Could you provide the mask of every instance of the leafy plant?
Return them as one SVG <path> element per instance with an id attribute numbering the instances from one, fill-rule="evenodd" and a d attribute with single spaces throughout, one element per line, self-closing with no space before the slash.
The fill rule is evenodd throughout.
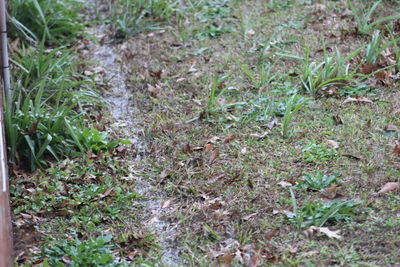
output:
<path id="1" fill-rule="evenodd" d="M 66 1 L 62 0 L 11 0 L 10 12 L 11 32 L 14 36 L 19 37 L 31 44 L 44 40 L 48 43 L 52 43 L 61 44 L 71 40 L 78 35 L 83 33 L 84 27 L 84 22 L 79 14 L 79 12 L 83 6 L 83 1 L 77 0 L 70 0 Z"/>
<path id="2" fill-rule="evenodd" d="M 271 74 L 271 73 L 273 69 L 273 65 L 269 65 L 264 63 L 264 62 L 260 64 L 256 71 L 250 70 L 250 68 L 244 64 L 240 63 L 238 60 L 235 60 L 238 65 L 248 79 L 253 85 L 255 88 L 259 89 L 265 86 L 271 82 L 275 77 L 276 76 Z"/>
<path id="3" fill-rule="evenodd" d="M 391 46 L 392 46 L 396 47 L 399 39 L 394 38 L 393 37 L 391 41 L 389 41 L 382 45 L 382 39 L 381 35 L 379 31 L 376 31 L 372 36 L 371 42 L 367 45 L 365 52 L 365 57 L 364 62 L 375 65 L 376 64 L 377 64 L 382 52 Z"/>
<path id="4" fill-rule="evenodd" d="M 85 127 L 80 113 L 84 111 L 85 106 L 89 105 L 93 106 L 99 103 L 97 95 L 92 88 L 91 81 L 81 77 L 75 70 L 76 66 L 75 57 L 67 50 L 59 48 L 46 54 L 43 43 L 36 49 L 22 49 L 17 53 L 13 55 L 13 70 L 14 91 L 12 103 L 6 103 L 5 117 L 7 140 L 10 149 L 10 161 L 14 163 L 33 170 L 47 165 L 47 160 L 50 156 L 57 160 L 61 158 L 78 152 L 74 137 L 74 133 L 68 130 L 68 125 L 73 125 L 77 130 Z"/>
<path id="5" fill-rule="evenodd" d="M 322 143 L 323 144 L 310 143 L 303 148 L 303 157 L 306 163 L 313 163 L 320 164 L 331 160 L 337 157 L 338 153 L 335 149 L 329 148 L 326 144 Z"/>
<path id="6" fill-rule="evenodd" d="M 159 26 L 166 22 L 175 12 L 174 5 L 176 4 L 168 0 L 119 0 L 115 3 L 110 2 L 111 17 L 110 22 L 115 30 L 115 37 L 118 39 L 124 39 L 143 31 L 149 30 Z"/>
<path id="7" fill-rule="evenodd" d="M 360 34 L 365 34 L 367 35 L 372 33 L 377 27 L 379 25 L 385 22 L 393 20 L 398 19 L 400 18 L 400 15 L 396 15 L 378 18 L 372 22 L 370 22 L 373 14 L 374 12 L 381 3 L 383 1 L 377 1 L 369 8 L 367 8 L 357 9 L 353 1 L 354 0 L 347 0 L 347 2 L 350 8 L 355 19 L 357 25 L 357 29 Z"/>
<path id="8" fill-rule="evenodd" d="M 51 247 L 43 249 L 43 256 L 48 259 L 50 266 L 65 266 L 64 262 L 69 266 L 124 266 L 123 264 L 114 262 L 116 261 L 112 253 L 113 246 L 109 245 L 109 244 L 112 239 L 112 235 L 107 235 L 83 241 L 79 240 L 67 241 L 64 240 L 57 243 Z"/>
<path id="9" fill-rule="evenodd" d="M 312 95 L 312 96 L 316 96 L 331 86 L 338 85 L 342 85 L 346 82 L 351 81 L 352 75 L 349 70 L 349 64 L 346 64 L 351 58 L 358 54 L 360 50 L 355 51 L 346 57 L 344 59 L 338 49 L 335 56 L 328 56 L 327 53 L 324 53 L 324 60 L 320 63 L 310 60 L 310 50 L 307 48 L 305 60 L 303 62 L 303 67 L 301 77 L 301 81 L 306 92 Z"/>
<path id="10" fill-rule="evenodd" d="M 296 95 L 292 95 L 286 103 L 285 113 L 284 113 L 282 121 L 282 134 L 285 138 L 289 136 L 290 125 L 293 120 L 294 116 L 308 103 L 309 99 Z"/>
<path id="11" fill-rule="evenodd" d="M 356 207 L 361 204 L 352 200 L 343 201 L 339 200 L 335 200 L 328 202 L 324 204 L 315 204 L 309 203 L 303 207 L 299 207 L 294 193 L 292 189 L 290 189 L 291 198 L 293 209 L 293 213 L 288 212 L 286 214 L 291 222 L 295 224 L 298 230 L 300 230 L 312 226 L 321 227 L 327 224 L 334 224 L 341 221 L 348 221 L 351 217 L 355 215 Z"/>
<path id="12" fill-rule="evenodd" d="M 319 172 L 313 175 L 311 174 L 307 174 L 302 177 L 297 187 L 302 188 L 308 188 L 314 190 L 321 190 L 325 189 L 329 187 L 338 180 L 338 175 L 327 175 L 323 173 Z"/>
<path id="13" fill-rule="evenodd" d="M 225 33 L 229 33 L 233 31 L 233 29 L 232 27 L 219 25 L 220 26 L 211 25 L 207 25 L 202 31 L 197 34 L 196 33 L 196 38 L 197 38 L 201 40 L 208 38 L 216 38 L 220 36 Z"/>

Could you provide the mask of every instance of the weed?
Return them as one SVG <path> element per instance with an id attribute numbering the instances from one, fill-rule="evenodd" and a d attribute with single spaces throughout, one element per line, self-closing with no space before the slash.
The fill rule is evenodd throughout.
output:
<path id="1" fill-rule="evenodd" d="M 338 152 L 334 149 L 330 148 L 325 144 L 324 143 L 320 144 L 312 143 L 310 143 L 304 147 L 302 151 L 303 151 L 303 159 L 308 163 L 322 164 L 323 163 L 332 160 L 336 157 L 338 156 Z"/>
<path id="2" fill-rule="evenodd" d="M 349 64 L 346 63 L 353 57 L 358 54 L 360 50 L 356 50 L 346 57 L 344 59 L 338 49 L 336 52 L 336 56 L 330 57 L 324 52 L 324 60 L 319 63 L 310 61 L 310 51 L 311 50 L 307 49 L 305 59 L 303 63 L 303 67 L 301 77 L 301 81 L 306 92 L 312 95 L 312 96 L 316 96 L 322 93 L 330 87 L 337 85 L 342 85 L 346 82 L 351 81 L 352 75 L 349 71 Z"/>
<path id="3" fill-rule="evenodd" d="M 282 134 L 285 138 L 289 137 L 290 125 L 293 120 L 295 115 L 305 106 L 306 106 L 309 100 L 310 99 L 306 98 L 296 95 L 292 95 L 286 103 L 285 111 L 283 116 L 282 123 Z"/>
<path id="4" fill-rule="evenodd" d="M 297 187 L 302 188 L 306 188 L 314 190 L 321 190 L 325 189 L 329 187 L 338 180 L 338 175 L 327 175 L 323 173 L 319 172 L 315 174 L 307 174 L 301 177 L 299 184 Z"/>
<path id="5" fill-rule="evenodd" d="M 112 252 L 113 246 L 109 245 L 112 238 L 111 234 L 93 239 L 83 241 L 79 240 L 67 241 L 63 240 L 55 244 L 52 247 L 43 249 L 43 255 L 51 266 L 64 266 L 63 262 L 73 266 L 126 266 L 120 263 L 116 263 Z"/>
<path id="6" fill-rule="evenodd" d="M 207 25 L 201 32 L 197 33 L 195 37 L 198 39 L 203 40 L 209 38 L 216 38 L 220 36 L 225 33 L 229 33 L 233 31 L 233 29 L 232 27 L 219 25 L 220 26 L 211 25 Z"/>
<path id="7" fill-rule="evenodd" d="M 143 31 L 153 29 L 165 23 L 175 12 L 174 6 L 175 4 L 168 0 L 119 0 L 114 4 L 110 2 L 111 18 L 110 22 L 115 32 L 115 39 L 124 39 Z"/>
<path id="8" fill-rule="evenodd" d="M 373 64 L 373 65 L 377 64 L 382 52 L 391 46 L 397 46 L 398 39 L 393 38 L 392 40 L 382 45 L 382 40 L 381 35 L 379 31 L 376 31 L 372 36 L 371 42 L 367 45 L 365 52 L 365 56 L 364 61 L 366 63 Z"/>
<path id="9" fill-rule="evenodd" d="M 96 93 L 91 88 L 90 81 L 74 79 L 79 75 L 75 72 L 74 57 L 68 50 L 56 49 L 49 53 L 45 53 L 43 43 L 37 49 L 32 51 L 22 49 L 19 54 L 14 57 L 15 68 L 14 75 L 14 89 L 13 102 L 7 103 L 5 117 L 7 140 L 11 148 L 10 157 L 11 161 L 33 170 L 38 167 L 42 167 L 47 165 L 46 159 L 50 156 L 57 160 L 65 156 L 71 155 L 77 151 L 77 145 L 81 151 L 89 149 L 93 144 L 93 140 L 86 139 L 79 131 L 84 131 L 82 116 L 79 115 L 85 105 L 99 103 Z M 77 134 L 82 136 L 81 140 L 89 142 L 85 147 L 75 143 Z M 81 88 L 80 92 L 74 89 Z"/>
<path id="10" fill-rule="evenodd" d="M 259 67 L 258 66 L 257 71 L 254 71 L 244 64 L 240 63 L 237 59 L 235 61 L 251 83 L 252 83 L 255 88 L 258 89 L 262 88 L 269 84 L 275 77 L 275 75 L 272 75 L 272 71 L 274 66 L 265 63 L 261 63 Z"/>
<path id="11" fill-rule="evenodd" d="M 372 22 L 370 22 L 372 16 L 374 12 L 381 3 L 383 1 L 376 1 L 371 7 L 366 9 L 364 7 L 360 10 L 358 10 L 353 2 L 353 0 L 347 0 L 347 2 L 351 10 L 356 22 L 357 26 L 357 31 L 361 34 L 370 34 L 382 23 L 400 18 L 400 15 L 389 16 L 380 18 L 377 19 Z"/>
<path id="12" fill-rule="evenodd" d="M 290 191 L 293 209 L 293 213 L 288 213 L 286 214 L 291 222 L 295 224 L 297 229 L 300 230 L 311 226 L 322 227 L 328 223 L 332 224 L 336 223 L 340 221 L 348 221 L 351 217 L 355 215 L 356 207 L 361 203 L 350 200 L 344 201 L 338 200 L 334 200 L 324 204 L 315 204 L 309 203 L 303 207 L 299 207 L 293 191 L 291 188 Z"/>
<path id="13" fill-rule="evenodd" d="M 64 1 L 62 0 L 15 0 L 11 2 L 10 12 L 11 24 L 11 33 L 27 41 L 32 44 L 33 43 L 44 40 L 48 43 L 62 44 L 81 34 L 84 29 L 84 24 L 82 19 L 78 13 L 82 6 L 83 1 L 75 0 Z"/>

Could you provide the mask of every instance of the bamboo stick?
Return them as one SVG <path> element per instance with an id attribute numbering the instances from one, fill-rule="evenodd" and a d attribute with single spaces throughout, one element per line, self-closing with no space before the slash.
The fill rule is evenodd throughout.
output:
<path id="1" fill-rule="evenodd" d="M 0 0 L 0 33 L 1 61 L 2 79 L 3 77 L 2 90 L 0 92 L 0 173 L 1 177 L 0 194 L 0 267 L 9 267 L 13 266 L 13 253 L 12 232 L 10 208 L 9 197 L 9 182 L 7 166 L 7 154 L 4 124 L 4 95 L 6 95 L 8 101 L 11 101 L 11 93 L 10 78 L 7 41 L 6 14 L 6 5 L 5 0 Z"/>

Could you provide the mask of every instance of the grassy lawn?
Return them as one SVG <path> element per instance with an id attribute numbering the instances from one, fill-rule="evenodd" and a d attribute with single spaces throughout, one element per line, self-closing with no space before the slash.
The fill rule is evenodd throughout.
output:
<path id="1" fill-rule="evenodd" d="M 237 0 L 185 1 L 181 3 L 159 0 L 140 8 L 126 0 L 114 6 L 98 5 L 98 12 L 110 15 L 105 19 L 99 19 L 96 24 L 105 24 L 109 30 L 106 40 L 118 51 L 129 94 L 129 109 L 136 127 L 131 132 L 114 126 L 102 103 L 93 106 L 85 103 L 71 109 L 78 114 L 86 114 L 83 120 L 67 129 L 82 127 L 80 139 L 71 134 L 65 137 L 80 144 L 77 155 L 71 152 L 57 162 L 33 162 L 35 173 L 14 169 L 13 205 L 20 256 L 21 267 L 36 264 L 55 266 L 114 266 L 178 266 L 396 266 L 400 260 L 400 197 L 398 188 L 400 180 L 399 116 L 400 30 L 398 1 L 289 1 Z M 106 81 L 100 81 L 92 75 L 97 64 L 88 62 L 75 70 L 103 92 Z M 173 232 L 173 239 L 168 240 L 157 225 L 157 219 Z M 171 264 L 165 260 L 166 247 L 177 255 Z M 153 197 L 159 203 L 158 214 L 152 214 L 150 201 Z M 80 37 L 71 47 L 78 47 L 90 37 Z M 150 192 L 142 193 L 140 189 L 144 179 Z M 138 135 L 140 141 L 134 144 L 124 141 Z"/>

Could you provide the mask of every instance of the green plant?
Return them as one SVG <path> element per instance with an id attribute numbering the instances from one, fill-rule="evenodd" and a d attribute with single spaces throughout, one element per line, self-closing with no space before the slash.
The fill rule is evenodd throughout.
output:
<path id="1" fill-rule="evenodd" d="M 306 188 L 314 190 L 321 190 L 325 189 L 329 187 L 338 180 L 338 175 L 327 175 L 323 173 L 319 172 L 313 175 L 311 174 L 307 174 L 301 177 L 299 181 L 299 185 L 295 187 L 302 188 Z"/>
<path id="2" fill-rule="evenodd" d="M 65 240 L 59 242 L 48 248 L 43 248 L 43 256 L 47 259 L 50 266 L 65 266 L 64 263 L 70 266 L 125 266 L 124 264 L 115 262 L 115 259 L 112 253 L 113 246 L 109 244 L 112 239 L 112 235 L 106 235 L 91 239 L 82 241 L 80 240 L 65 241 Z"/>
<path id="3" fill-rule="evenodd" d="M 31 43 L 35 43 L 44 40 L 48 43 L 64 44 L 66 40 L 69 41 L 78 35 L 83 33 L 84 27 L 84 22 L 79 14 L 84 2 L 79 0 L 71 0 L 67 1 L 63 0 L 11 0 L 10 11 L 11 34 Z"/>
<path id="4" fill-rule="evenodd" d="M 335 56 L 328 56 L 326 52 L 324 54 L 324 60 L 320 63 L 310 60 L 310 52 L 309 47 L 306 51 L 306 56 L 303 62 L 303 66 L 301 76 L 301 81 L 306 92 L 314 96 L 321 94 L 325 90 L 332 86 L 345 84 L 347 82 L 351 81 L 353 75 L 349 71 L 349 65 L 347 62 L 353 57 L 358 54 L 360 50 L 357 50 L 353 52 L 346 57 L 343 58 L 339 50 L 337 50 Z"/>
<path id="5" fill-rule="evenodd" d="M 168 0 L 119 0 L 115 3 L 110 2 L 109 7 L 111 11 L 110 17 L 111 17 L 110 21 L 115 31 L 115 38 L 120 39 L 124 39 L 134 35 L 142 31 L 150 30 L 163 24 L 175 13 L 174 7 L 176 3 Z"/>
<path id="6" fill-rule="evenodd" d="M 363 34 L 371 34 L 377 27 L 379 25 L 385 22 L 393 20 L 398 19 L 400 18 L 400 15 L 396 15 L 379 18 L 370 23 L 370 21 L 374 12 L 381 3 L 383 1 L 376 1 L 371 7 L 366 9 L 364 7 L 360 10 L 358 10 L 353 2 L 353 0 L 347 0 L 347 2 L 350 8 L 355 19 L 357 25 L 357 29 L 358 33 Z"/>
<path id="7" fill-rule="evenodd" d="M 365 57 L 364 62 L 366 63 L 373 64 L 373 65 L 377 64 L 382 52 L 391 46 L 395 48 L 397 47 L 397 43 L 399 39 L 400 38 L 392 38 L 392 40 L 387 42 L 386 43 L 382 45 L 382 38 L 380 32 L 376 31 L 372 36 L 371 42 L 367 45 L 365 52 Z M 396 59 L 397 61 L 397 56 Z"/>
<path id="8" fill-rule="evenodd" d="M 244 64 L 240 63 L 236 58 L 235 61 L 248 79 L 253 85 L 256 89 L 259 89 L 269 84 L 275 77 L 276 76 L 271 74 L 272 71 L 274 66 L 273 65 L 269 65 L 264 62 L 261 63 L 257 69 L 257 71 L 251 71 L 249 67 Z"/>
<path id="9" fill-rule="evenodd" d="M 14 69 L 13 74 L 14 87 L 13 99 L 11 103 L 6 103 L 5 118 L 7 141 L 10 148 L 10 161 L 16 164 L 33 170 L 48 165 L 47 160 L 50 156 L 57 160 L 65 156 L 76 154 L 78 147 L 74 140 L 74 133 L 68 130 L 68 125 L 74 125 L 76 129 L 84 129 L 84 123 L 81 115 L 87 105 L 94 105 L 99 104 L 97 95 L 93 89 L 90 81 L 81 76 L 75 71 L 76 65 L 74 56 L 67 50 L 59 48 L 47 53 L 42 42 L 36 49 L 22 49 L 13 56 Z"/>
<path id="10" fill-rule="evenodd" d="M 338 153 L 335 149 L 329 148 L 325 143 L 319 144 L 314 143 L 310 143 L 304 147 L 302 151 L 303 153 L 303 159 L 308 163 L 312 163 L 321 164 L 325 162 L 329 161 L 337 157 Z"/>
<path id="11" fill-rule="evenodd" d="M 234 30 L 232 27 L 219 25 L 220 26 L 211 25 L 207 25 L 204 29 L 195 36 L 198 39 L 203 40 L 209 38 L 216 38 L 224 34 L 225 33 L 229 33 L 233 31 Z"/>
<path id="12" fill-rule="evenodd" d="M 210 86 L 210 92 L 207 103 L 207 111 L 208 113 L 212 113 L 219 110 L 217 101 L 220 96 L 225 92 L 225 89 L 220 90 L 219 88 L 223 83 L 225 81 L 228 79 L 229 75 L 225 75 L 221 76 L 216 75 L 213 79 Z"/>
<path id="13" fill-rule="evenodd" d="M 294 95 L 288 99 L 286 103 L 285 111 L 283 116 L 281 130 L 282 128 L 282 134 L 286 139 L 289 135 L 290 125 L 293 120 L 294 116 L 305 106 L 306 106 L 309 100 L 310 99 L 306 98 L 296 95 Z"/>
<path id="14" fill-rule="evenodd" d="M 296 225 L 297 230 L 305 229 L 311 226 L 322 227 L 327 224 L 334 224 L 340 221 L 348 221 L 351 217 L 355 215 L 356 207 L 361 204 L 352 200 L 343 201 L 339 200 L 335 200 L 328 202 L 324 204 L 315 204 L 309 203 L 303 207 L 299 207 L 293 190 L 290 189 L 291 198 L 293 209 L 293 213 L 290 212 L 286 213 L 290 221 Z"/>

